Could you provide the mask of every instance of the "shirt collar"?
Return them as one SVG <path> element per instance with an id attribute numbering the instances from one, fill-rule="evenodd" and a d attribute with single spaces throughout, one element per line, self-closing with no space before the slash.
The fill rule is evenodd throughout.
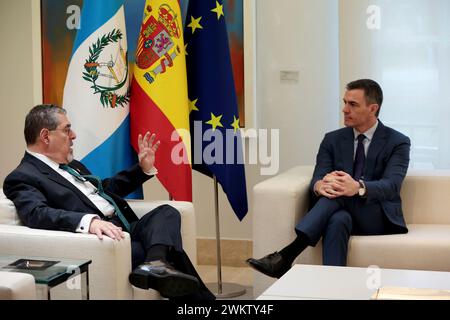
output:
<path id="1" fill-rule="evenodd" d="M 26 152 L 40 160 L 49 166 L 54 170 L 57 171 L 59 168 L 59 164 L 52 160 L 46 156 L 42 154 L 30 151 L 29 149 L 26 149 Z"/>
<path id="2" fill-rule="evenodd" d="M 379 122 L 378 119 L 375 124 L 365 132 L 362 133 L 363 134 L 364 134 L 366 138 L 370 141 L 371 141 L 376 130 Z M 353 128 L 354 134 L 354 139 L 357 140 L 358 135 L 361 134 L 360 132 Z"/>

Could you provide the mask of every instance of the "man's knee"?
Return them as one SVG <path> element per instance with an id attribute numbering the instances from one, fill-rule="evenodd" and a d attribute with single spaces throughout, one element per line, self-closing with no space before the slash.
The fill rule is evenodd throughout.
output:
<path id="1" fill-rule="evenodd" d="M 181 215 L 179 211 L 175 208 L 170 205 L 166 204 L 164 204 L 155 209 L 156 210 L 161 213 L 168 217 L 174 218 L 178 220 L 181 220 Z"/>
<path id="2" fill-rule="evenodd" d="M 330 227 L 337 228 L 344 228 L 348 230 L 350 232 L 352 228 L 353 223 L 351 215 L 347 211 L 343 210 L 339 210 L 334 213 L 330 218 L 328 222 L 328 226 Z"/>
<path id="3" fill-rule="evenodd" d="M 179 211 L 173 207 L 167 204 L 163 204 L 155 208 L 149 212 L 140 219 L 141 222 L 145 220 L 152 221 L 170 222 L 174 222 L 181 223 L 181 216 Z"/>
<path id="4" fill-rule="evenodd" d="M 316 212 L 318 211 L 323 212 L 321 211 L 328 212 L 332 212 L 340 210 L 344 205 L 342 198 L 340 198 L 330 199 L 325 197 L 321 197 L 312 207 L 309 211 L 309 212 L 313 211 Z"/>
<path id="5" fill-rule="evenodd" d="M 164 204 L 157 207 L 160 208 L 162 210 L 166 211 L 166 212 L 179 215 L 180 214 L 178 210 L 172 206 L 168 204 Z"/>

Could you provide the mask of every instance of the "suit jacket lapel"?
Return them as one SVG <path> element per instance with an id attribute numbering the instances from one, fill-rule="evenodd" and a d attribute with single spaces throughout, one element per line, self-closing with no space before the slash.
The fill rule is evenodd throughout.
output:
<path id="1" fill-rule="evenodd" d="M 40 160 L 33 156 L 27 153 L 26 152 L 22 162 L 29 162 L 33 164 L 41 173 L 45 175 L 51 180 L 57 183 L 63 187 L 67 188 L 74 192 L 83 203 L 94 210 L 94 212 L 100 212 L 96 206 L 77 188 L 60 174 L 51 168 L 46 164 Z"/>
<path id="2" fill-rule="evenodd" d="M 343 160 L 343 171 L 349 173 L 347 174 L 353 175 L 353 165 L 354 143 L 354 136 L 353 129 L 351 128 L 346 128 L 339 142 L 341 152 L 341 156 Z"/>
<path id="3" fill-rule="evenodd" d="M 386 132 L 385 127 L 380 120 L 378 126 L 375 132 L 372 140 L 370 144 L 367 156 L 365 163 L 364 175 L 367 179 L 371 179 L 374 171 L 377 157 L 382 150 L 386 142 Z"/>

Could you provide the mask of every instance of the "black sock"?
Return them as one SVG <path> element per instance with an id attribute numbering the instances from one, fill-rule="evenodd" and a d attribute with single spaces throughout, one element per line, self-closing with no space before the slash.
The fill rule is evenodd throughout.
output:
<path id="1" fill-rule="evenodd" d="M 168 259 L 167 259 L 170 247 L 166 245 L 157 244 L 150 247 L 150 248 L 147 252 L 146 259 L 144 260 L 148 262 L 158 260 L 168 261 Z"/>
<path id="2" fill-rule="evenodd" d="M 309 240 L 306 235 L 302 234 L 304 233 L 299 233 L 299 234 L 293 242 L 288 245 L 279 252 L 282 257 L 290 264 L 294 263 L 293 262 L 297 257 L 309 244 Z"/>

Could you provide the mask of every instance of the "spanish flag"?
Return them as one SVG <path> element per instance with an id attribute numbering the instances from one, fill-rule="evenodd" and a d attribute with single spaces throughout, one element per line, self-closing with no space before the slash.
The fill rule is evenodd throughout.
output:
<path id="1" fill-rule="evenodd" d="M 155 167 L 158 171 L 157 177 L 175 201 L 192 201 L 192 175 L 190 155 L 191 151 L 189 131 L 189 111 L 185 54 L 180 7 L 178 0 L 147 0 L 144 9 L 144 15 L 136 51 L 136 59 L 131 87 L 130 109 L 131 125 L 131 142 L 137 151 L 137 136 L 148 131 L 156 134 L 161 143 L 156 155 Z"/>

